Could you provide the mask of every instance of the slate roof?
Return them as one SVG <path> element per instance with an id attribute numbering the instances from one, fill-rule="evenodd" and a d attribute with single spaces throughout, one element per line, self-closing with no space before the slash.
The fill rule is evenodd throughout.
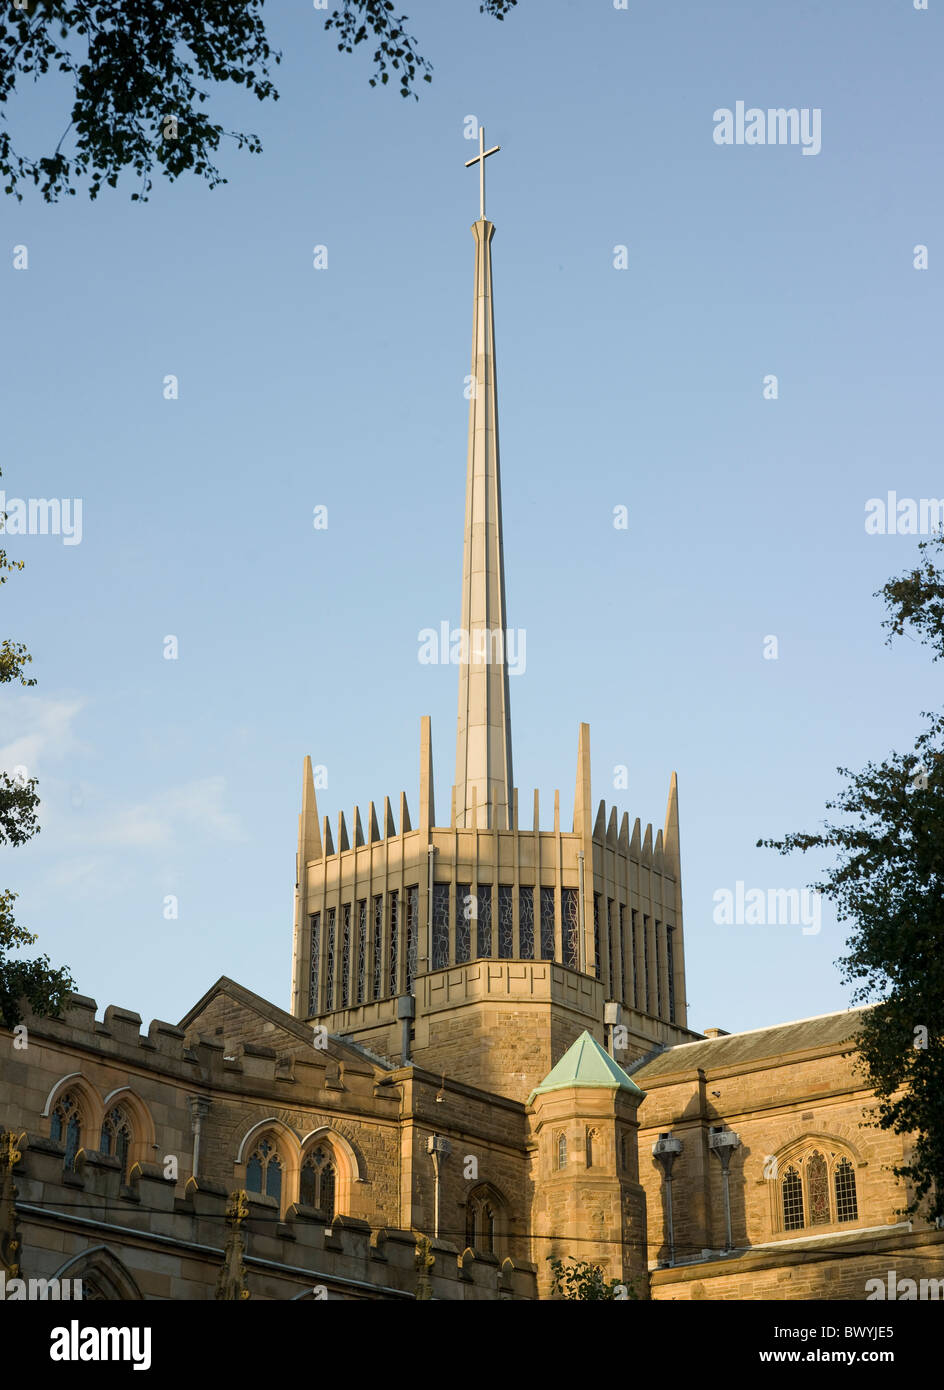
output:
<path id="1" fill-rule="evenodd" d="M 668 1048 L 630 1068 L 633 1076 L 644 1082 L 679 1074 L 689 1074 L 698 1069 L 717 1071 L 800 1052 L 830 1051 L 852 1040 L 865 1009 L 850 1009 L 838 1012 L 740 1033 L 736 1033 Z"/>
<path id="2" fill-rule="evenodd" d="M 592 1036 L 586 1029 L 553 1068 L 541 1084 L 534 1088 L 528 1098 L 528 1104 L 539 1094 L 572 1087 L 586 1087 L 623 1089 L 642 1099 L 645 1094 Z"/>

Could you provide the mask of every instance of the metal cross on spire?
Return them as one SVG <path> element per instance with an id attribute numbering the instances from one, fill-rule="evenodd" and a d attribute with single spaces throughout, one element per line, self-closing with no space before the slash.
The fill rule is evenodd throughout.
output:
<path id="1" fill-rule="evenodd" d="M 472 159 L 465 162 L 465 167 L 470 167 L 475 164 L 479 163 L 480 185 L 480 220 L 485 220 L 485 158 L 499 151 L 501 147 L 497 145 L 488 150 L 484 149 L 484 125 L 479 125 L 479 153 Z"/>

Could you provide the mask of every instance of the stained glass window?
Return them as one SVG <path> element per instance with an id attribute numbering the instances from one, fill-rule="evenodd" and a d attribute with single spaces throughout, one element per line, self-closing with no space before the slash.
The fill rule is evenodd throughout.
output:
<path id="1" fill-rule="evenodd" d="M 64 1165 L 68 1170 L 72 1168 L 81 1143 L 81 1113 L 74 1093 L 67 1092 L 57 1102 L 51 1118 L 50 1133 L 51 1139 L 58 1144 L 65 1144 Z"/>
<path id="2" fill-rule="evenodd" d="M 504 959 L 514 958 L 513 890 L 512 886 L 498 885 L 498 957 Z"/>
<path id="3" fill-rule="evenodd" d="M 616 964 L 618 932 L 615 901 L 608 899 L 607 910 L 607 930 L 609 946 L 609 997 L 616 1000 L 620 997 Z"/>
<path id="4" fill-rule="evenodd" d="M 324 1145 L 320 1145 L 307 1154 L 303 1162 L 300 1176 L 299 1199 L 301 1203 L 321 1210 L 328 1222 L 334 1219 L 336 1203 L 337 1173 L 331 1152 Z"/>
<path id="5" fill-rule="evenodd" d="M 432 970 L 445 969 L 449 963 L 449 905 L 450 885 L 446 883 L 434 883 L 433 888 L 432 958 Z"/>
<path id="6" fill-rule="evenodd" d="M 554 889 L 550 887 L 540 887 L 540 941 L 541 959 L 553 961 L 555 952 L 555 912 Z"/>
<path id="7" fill-rule="evenodd" d="M 662 936 L 660 930 L 660 924 L 657 919 L 654 924 L 656 990 L 657 988 L 657 1004 L 656 1017 L 663 1018 L 663 1012 L 662 957 Z"/>
<path id="8" fill-rule="evenodd" d="M 491 909 L 492 905 L 491 894 L 491 885 L 480 883 L 477 887 L 476 903 L 477 915 L 477 930 L 476 955 L 480 958 L 486 958 L 491 956 Z"/>
<path id="9" fill-rule="evenodd" d="M 796 1168 L 791 1165 L 784 1172 L 781 1188 L 784 1230 L 793 1230 L 802 1229 L 804 1224 L 804 1211 L 802 1186 L 800 1176 Z"/>
<path id="10" fill-rule="evenodd" d="M 566 1135 L 562 1133 L 558 1136 L 557 1145 L 557 1165 L 558 1169 L 565 1169 L 567 1165 L 567 1144 Z"/>
<path id="11" fill-rule="evenodd" d="M 407 934 L 406 953 L 407 979 L 406 983 L 407 991 L 411 993 L 413 983 L 417 970 L 418 942 L 418 886 L 412 886 L 406 889 L 407 899 Z"/>
<path id="12" fill-rule="evenodd" d="M 128 1171 L 128 1160 L 132 1137 L 132 1131 L 129 1117 L 121 1107 L 115 1107 L 109 1111 L 104 1120 L 101 1133 L 100 1150 L 103 1154 L 117 1156 L 120 1163 L 120 1178 L 123 1183 L 127 1181 Z"/>
<path id="13" fill-rule="evenodd" d="M 602 977 L 600 906 L 600 893 L 593 893 L 594 957 L 594 975 L 599 981 Z"/>
<path id="14" fill-rule="evenodd" d="M 621 1000 L 625 999 L 626 988 L 625 965 L 625 926 L 626 908 L 621 904 L 618 909 L 619 918 L 618 933 L 618 993 L 616 997 Z"/>
<path id="15" fill-rule="evenodd" d="M 638 914 L 635 909 L 631 909 L 631 937 L 633 992 L 633 1003 L 635 1008 L 639 1009 L 640 1005 L 639 977 L 637 947 L 638 943 Z"/>
<path id="16" fill-rule="evenodd" d="M 807 1161 L 807 1181 L 810 1210 L 810 1225 L 828 1224 L 830 1220 L 829 1186 L 826 1159 L 820 1152 L 814 1150 Z"/>
<path id="17" fill-rule="evenodd" d="M 270 1196 L 281 1202 L 282 1174 L 282 1164 L 276 1149 L 269 1139 L 262 1139 L 246 1163 L 246 1191 Z"/>
<path id="18" fill-rule="evenodd" d="M 834 1179 L 837 1222 L 857 1220 L 857 1198 L 854 1168 L 847 1158 L 841 1157 L 835 1166 Z"/>
<path id="19" fill-rule="evenodd" d="M 649 929 L 650 919 L 647 915 L 643 915 L 643 944 L 644 966 L 644 983 L 645 997 L 644 1012 L 649 1013 L 651 1009 L 651 1001 L 652 997 L 650 979 L 650 933 Z"/>
<path id="20" fill-rule="evenodd" d="M 519 959 L 534 959 L 534 889 L 530 887 L 520 887 L 519 892 Z"/>
<path id="21" fill-rule="evenodd" d="M 383 935 L 383 893 L 374 895 L 373 902 L 373 961 L 372 984 L 372 999 L 379 999 L 382 993 Z"/>
<path id="22" fill-rule="evenodd" d="M 482 1250 L 486 1253 L 493 1254 L 494 1240 L 494 1214 L 490 1205 L 486 1203 L 482 1208 Z"/>
<path id="23" fill-rule="evenodd" d="M 326 915 L 326 950 L 325 991 L 326 995 L 325 1006 L 327 1013 L 334 1010 L 335 950 L 335 920 L 336 912 L 335 908 L 328 908 Z"/>
<path id="24" fill-rule="evenodd" d="M 309 995 L 309 1015 L 317 1015 L 320 1011 L 319 984 L 320 954 L 321 937 L 320 924 L 320 912 L 310 915 L 310 972 Z"/>
<path id="25" fill-rule="evenodd" d="M 367 964 L 367 899 L 358 900 L 357 909 L 357 938 L 356 942 L 357 960 L 356 1004 L 364 1003 L 366 992 Z"/>
<path id="26" fill-rule="evenodd" d="M 674 973 L 674 948 L 673 939 L 675 927 L 667 924 L 666 929 L 666 947 L 668 983 L 669 1022 L 676 1023 L 676 1003 Z"/>
<path id="27" fill-rule="evenodd" d="M 392 996 L 398 994 L 399 939 L 398 912 L 398 895 L 395 891 L 390 894 L 390 930 L 388 964 L 388 994 Z"/>
<path id="28" fill-rule="evenodd" d="M 351 904 L 343 904 L 342 909 L 342 923 L 340 951 L 341 955 L 341 991 L 340 1004 L 342 1008 L 346 1008 L 349 1002 L 350 976 L 351 924 Z"/>
<path id="29" fill-rule="evenodd" d="M 471 951 L 471 921 L 475 906 L 472 897 L 470 884 L 456 884 L 456 962 L 461 963 L 469 960 Z"/>
<path id="30" fill-rule="evenodd" d="M 562 890 L 562 914 L 563 958 L 564 964 L 575 970 L 579 969 L 579 894 L 577 890 L 566 888 Z"/>

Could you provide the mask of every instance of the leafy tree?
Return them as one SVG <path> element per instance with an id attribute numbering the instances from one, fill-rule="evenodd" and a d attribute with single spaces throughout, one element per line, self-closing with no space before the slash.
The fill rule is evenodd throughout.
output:
<path id="1" fill-rule="evenodd" d="M 68 123 L 53 151 L 34 158 L 17 153 L 8 130 L 0 128 L 0 170 L 6 191 L 21 199 L 20 182 L 32 180 L 48 203 L 76 191 L 72 180 L 89 176 L 89 197 L 96 198 L 104 183 L 114 188 L 123 170 L 132 169 L 141 179 L 132 200 L 147 200 L 155 169 L 172 180 L 188 170 L 205 178 L 211 188 L 226 182 L 213 161 L 224 137 L 256 154 L 262 149 L 258 135 L 225 129 L 201 109 L 210 96 L 202 84 L 213 82 L 240 84 L 260 100 L 279 98 L 270 76 L 270 65 L 281 62 L 268 41 L 262 15 L 263 0 L 12 0 L 0 21 L 0 108 L 14 94 L 19 79 L 35 81 L 51 71 L 68 75 L 73 89 Z M 392 0 L 343 0 L 343 5 L 324 18 L 325 29 L 335 32 L 339 51 L 349 53 L 368 40 L 374 41 L 372 87 L 398 75 L 401 96 L 415 96 L 416 81 L 431 81 L 431 64 L 418 52 L 415 39 L 406 31 L 407 16 L 396 17 Z M 501 21 L 518 0 L 481 0 L 479 10 Z"/>
<path id="2" fill-rule="evenodd" d="M 856 1039 L 860 1066 L 878 1099 L 871 1123 L 897 1134 L 915 1136 L 909 1160 L 893 1170 L 913 1186 L 907 1214 L 916 1213 L 927 1198 L 930 1219 L 944 1217 L 944 714 L 925 713 L 926 726 L 908 752 L 890 752 L 883 762 L 870 762 L 860 772 L 836 769 L 847 782 L 825 809 L 840 814 L 818 833 L 797 833 L 757 843 L 783 852 L 829 850 L 836 856 L 833 868 L 814 886 L 836 903 L 839 920 L 852 924 L 845 957 L 838 962 L 845 982 L 855 985 L 853 1003 L 875 1005 L 864 1013 Z M 889 582 L 876 594 L 885 600 L 888 641 L 913 634 L 939 658 L 944 654 L 944 537 L 936 536 L 920 543 L 921 561 L 911 572 Z"/>
<path id="3" fill-rule="evenodd" d="M 568 1258 L 568 1264 L 556 1257 L 548 1257 L 552 1271 L 552 1293 L 563 1299 L 583 1301 L 637 1299 L 634 1286 L 615 1279 L 607 1280 L 602 1268 L 587 1261 Z"/>
<path id="4" fill-rule="evenodd" d="M 35 1014 L 56 1013 L 74 982 L 67 970 L 51 967 L 48 956 L 41 956 L 33 960 L 9 959 L 9 951 L 35 943 L 36 937 L 15 922 L 11 908 L 17 895 L 9 890 L 0 890 L 0 1023 L 12 1028 L 21 1018 L 20 1001 L 25 998 Z M 0 845 L 20 845 L 39 832 L 36 813 L 39 802 L 36 779 L 0 771 Z M 6 639 L 0 647 L 0 683 L 16 683 L 29 687 L 37 683 L 24 672 L 32 658 L 24 645 Z M 23 561 L 10 561 L 5 550 L 0 549 L 0 585 L 5 583 L 10 572 L 23 569 Z M 7 515 L 0 512 L 0 534 Z"/>

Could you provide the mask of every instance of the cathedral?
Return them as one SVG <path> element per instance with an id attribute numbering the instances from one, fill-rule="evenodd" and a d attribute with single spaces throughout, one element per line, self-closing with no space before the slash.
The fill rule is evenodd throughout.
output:
<path id="1" fill-rule="evenodd" d="M 420 720 L 418 797 L 321 818 L 309 758 L 304 760 L 297 848 L 290 1012 L 224 975 L 175 1023 L 154 1019 L 144 1033 L 138 1013 L 73 993 L 59 1017 L 32 1017 L 0 1037 L 0 1265 L 7 1298 L 57 1282 L 85 1299 L 539 1300 L 556 1296 L 553 1261 L 587 1261 L 620 1299 L 865 1300 L 869 1281 L 944 1276 L 944 1231 L 904 1211 L 912 1195 L 891 1169 L 907 1160 L 908 1143 L 865 1122 L 872 1097 L 850 1052 L 858 1015 L 853 1010 L 737 1033 L 688 1026 L 676 775 L 671 775 L 661 829 L 591 797 L 589 726 L 578 726 L 573 824 L 562 826 L 558 793 L 552 809 L 520 800 L 513 773 L 500 479 L 491 224 L 484 212 L 485 147 L 479 140 L 480 217 L 474 222 L 474 297 L 454 786 L 449 807 L 436 813 L 430 719 Z"/>

